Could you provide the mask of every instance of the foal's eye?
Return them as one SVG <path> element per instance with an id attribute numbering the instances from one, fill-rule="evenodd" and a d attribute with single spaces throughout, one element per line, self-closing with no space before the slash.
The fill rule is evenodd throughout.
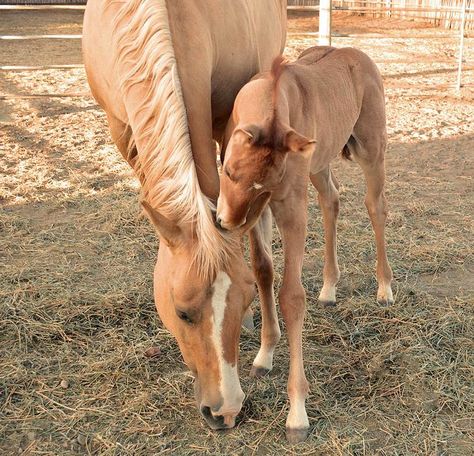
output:
<path id="1" fill-rule="evenodd" d="M 176 310 L 176 312 L 179 318 L 183 321 L 189 324 L 192 324 L 193 322 L 193 321 L 186 311 Z"/>
<path id="2" fill-rule="evenodd" d="M 232 181 L 234 180 L 227 166 L 226 168 L 225 166 L 224 170 L 224 174 Z"/>

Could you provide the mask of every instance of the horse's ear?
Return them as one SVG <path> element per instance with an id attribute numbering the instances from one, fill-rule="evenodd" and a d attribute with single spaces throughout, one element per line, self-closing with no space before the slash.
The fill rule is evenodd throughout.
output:
<path id="1" fill-rule="evenodd" d="M 255 125 L 245 125 L 247 126 L 237 128 L 233 134 L 234 140 L 243 145 L 246 144 L 252 145 L 256 143 L 259 139 L 262 133 L 261 128 Z"/>
<path id="2" fill-rule="evenodd" d="M 175 247 L 177 244 L 182 234 L 181 229 L 173 222 L 166 217 L 161 214 L 153 208 L 146 200 L 142 199 L 141 204 L 144 210 L 149 219 L 152 223 L 157 231 L 159 235 L 165 242 L 169 247 Z"/>
<path id="3" fill-rule="evenodd" d="M 286 134 L 284 143 L 286 150 L 293 152 L 306 153 L 313 153 L 315 146 L 315 140 L 311 140 L 302 135 L 301 135 L 291 128 Z"/>

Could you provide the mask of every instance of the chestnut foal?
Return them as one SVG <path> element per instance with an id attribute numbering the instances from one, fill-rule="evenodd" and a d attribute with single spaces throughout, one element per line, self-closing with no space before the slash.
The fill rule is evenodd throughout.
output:
<path id="1" fill-rule="evenodd" d="M 317 190 L 324 220 L 325 246 L 324 282 L 319 298 L 321 302 L 335 304 L 336 286 L 340 275 L 336 250 L 336 223 L 339 207 L 338 184 L 330 169 L 330 163 L 342 151 L 345 158 L 353 157 L 363 170 L 367 184 L 366 205 L 375 234 L 377 250 L 378 302 L 385 304 L 394 302 L 391 288 L 392 272 L 387 259 L 384 236 L 384 229 L 387 211 L 384 193 L 384 156 L 387 143 L 384 94 L 381 76 L 376 66 L 366 54 L 352 48 L 315 47 L 305 50 L 295 63 L 284 63 L 282 57 L 275 60 L 271 73 L 261 73 L 241 89 L 237 97 L 229 126 L 217 210 L 218 223 L 229 231 L 244 225 L 251 207 L 266 197 L 282 237 L 285 257 L 283 282 L 279 295 L 281 310 L 287 327 L 290 352 L 290 369 L 288 387 L 290 410 L 286 426 L 290 441 L 300 441 L 307 436 L 309 424 L 305 408 L 305 400 L 309 390 L 303 367 L 302 346 L 302 332 L 305 307 L 305 292 L 301 280 L 307 221 L 307 187 L 309 179 Z M 271 254 L 271 214 L 267 206 L 257 226 L 250 231 L 251 249 L 262 305 L 262 343 L 252 369 L 253 375 L 260 375 L 271 370 L 274 348 L 280 337 L 273 292 L 273 272 Z"/>

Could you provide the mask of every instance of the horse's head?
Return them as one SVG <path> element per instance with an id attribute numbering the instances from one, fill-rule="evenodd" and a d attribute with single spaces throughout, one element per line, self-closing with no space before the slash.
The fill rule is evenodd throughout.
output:
<path id="1" fill-rule="evenodd" d="M 189 227 L 178 226 L 156 212 L 144 202 L 144 208 L 157 229 L 161 239 L 159 252 L 154 275 L 155 301 L 159 315 L 164 324 L 177 340 L 184 360 L 195 376 L 195 394 L 198 408 L 211 428 L 216 429 L 230 428 L 234 426 L 236 417 L 241 409 L 244 398 L 244 394 L 240 386 L 238 368 L 240 330 L 244 315 L 255 296 L 254 277 L 247 266 L 239 248 L 234 258 L 224 267 L 209 277 L 200 273 L 194 261 L 197 240 Z"/>
<path id="2" fill-rule="evenodd" d="M 257 214 L 257 218 L 274 190 L 279 186 L 285 174 L 287 157 L 290 152 L 304 152 L 313 150 L 313 142 L 298 133 L 274 120 L 270 125 L 238 125 L 233 131 L 225 153 L 222 176 L 220 182 L 220 193 L 217 206 L 217 220 L 222 228 L 230 230 L 253 224 L 248 220 L 249 213 Z"/>

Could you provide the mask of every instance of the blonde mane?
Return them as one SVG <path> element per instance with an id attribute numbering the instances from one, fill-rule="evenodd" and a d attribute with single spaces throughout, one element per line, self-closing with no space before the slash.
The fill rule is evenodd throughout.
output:
<path id="1" fill-rule="evenodd" d="M 122 95 L 126 97 L 134 87 L 145 88 L 146 96 L 139 100 L 133 100 L 138 104 L 128 114 L 131 119 L 134 141 L 139 144 L 136 171 L 142 183 L 142 193 L 147 202 L 159 213 L 180 225 L 190 224 L 196 240 L 193 262 L 202 276 L 212 277 L 227 264 L 235 253 L 237 240 L 232 236 L 221 232 L 215 227 L 212 214 L 213 204 L 202 192 L 199 184 L 191 145 L 186 112 L 170 30 L 168 12 L 165 0 L 130 0 L 120 3 L 114 26 L 114 49 L 117 54 L 116 65 L 121 84 Z"/>

